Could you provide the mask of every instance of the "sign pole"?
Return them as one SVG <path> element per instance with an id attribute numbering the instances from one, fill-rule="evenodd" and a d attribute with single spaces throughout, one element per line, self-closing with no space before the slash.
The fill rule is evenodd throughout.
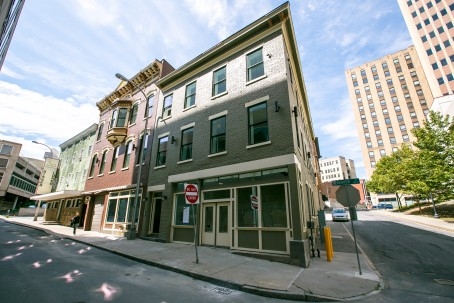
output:
<path id="1" fill-rule="evenodd" d="M 198 258 L 197 241 L 197 219 L 194 214 L 194 206 L 192 203 L 191 209 L 192 207 L 192 212 L 194 220 L 194 242 L 195 248 L 196 260 L 196 264 L 200 263 L 199 262 Z"/>
<path id="2" fill-rule="evenodd" d="M 359 257 L 357 242 L 355 234 L 355 231 L 353 222 L 353 218 L 350 218 L 353 235 L 355 246 L 357 258 L 358 266 L 360 275 L 362 275 L 362 274 Z M 348 188 L 345 186 L 341 186 L 346 189 L 346 194 L 349 207 L 351 206 L 348 196 Z"/>
<path id="3" fill-rule="evenodd" d="M 197 236 L 197 218 L 194 212 L 194 204 L 199 204 L 199 193 L 198 186 L 195 184 L 185 184 L 184 187 L 185 196 L 186 204 L 191 204 L 192 213 L 193 217 L 194 231 L 194 242 L 196 257 L 196 263 L 198 263 L 198 258 L 197 241 L 198 237 Z"/>

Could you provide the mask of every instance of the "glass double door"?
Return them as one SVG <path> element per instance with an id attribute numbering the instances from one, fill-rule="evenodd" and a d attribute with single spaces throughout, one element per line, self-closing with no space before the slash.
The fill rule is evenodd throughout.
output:
<path id="1" fill-rule="evenodd" d="M 220 203 L 209 203 L 203 204 L 202 223 L 203 221 L 202 230 L 202 245 L 208 245 L 230 247 L 230 232 L 231 228 L 230 203 L 228 202 L 222 202 Z"/>

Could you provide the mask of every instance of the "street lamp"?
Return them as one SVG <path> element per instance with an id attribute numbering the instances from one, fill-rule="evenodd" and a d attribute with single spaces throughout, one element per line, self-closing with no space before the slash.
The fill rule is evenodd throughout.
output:
<path id="1" fill-rule="evenodd" d="M 38 204 L 35 210 L 35 214 L 33 220 L 33 221 L 37 221 L 38 213 L 39 208 L 41 207 L 41 201 L 42 200 L 38 201 Z M 52 149 L 47 145 L 43 143 L 33 140 L 32 143 L 43 145 L 45 146 L 50 150 L 51 154 L 51 157 L 53 160 L 54 156 Z"/>
<path id="2" fill-rule="evenodd" d="M 50 150 L 51 154 L 51 158 L 53 159 L 54 157 L 53 150 L 47 145 L 43 143 L 33 140 L 32 143 L 43 145 L 45 146 Z"/>
<path id="3" fill-rule="evenodd" d="M 142 157 L 143 147 L 142 150 L 139 154 L 139 162 L 140 164 L 138 170 L 136 184 L 134 202 L 132 215 L 131 216 L 132 220 L 130 228 L 127 234 L 127 239 L 132 240 L 136 238 L 135 227 L 135 219 L 137 206 L 138 202 L 138 198 L 140 186 L 141 176 L 141 172 L 143 164 Z M 145 102 L 148 103 L 148 100 L 146 95 L 142 88 L 136 85 L 129 79 L 119 73 L 115 73 L 115 77 L 130 84 L 141 92 L 145 99 Z M 145 124 L 144 129 L 144 137 L 146 133 L 148 126 L 148 119 L 150 113 L 146 112 Z M 148 111 L 148 104 L 146 104 L 146 111 Z M 140 137 L 140 133 L 138 137 Z"/>

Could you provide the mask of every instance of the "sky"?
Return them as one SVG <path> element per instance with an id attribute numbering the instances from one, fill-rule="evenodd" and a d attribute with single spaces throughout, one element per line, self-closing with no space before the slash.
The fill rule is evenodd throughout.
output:
<path id="1" fill-rule="evenodd" d="M 33 139 L 57 150 L 61 144 L 98 121 L 100 116 L 96 103 L 116 89 L 120 81 L 115 76 L 116 72 L 131 77 L 155 60 L 165 59 L 176 69 L 285 2 L 274 0 L 129 0 L 52 0 L 40 1 L 26 0 L 0 74 L 0 139 L 22 143 L 21 156 L 42 159 L 45 152 L 49 151 L 44 145 L 32 144 Z M 315 134 L 319 139 L 320 151 L 323 158 L 340 156 L 354 160 L 358 177 L 365 178 L 365 171 L 345 75 L 346 70 L 406 48 L 412 43 L 396 0 L 291 0 L 290 6 Z"/>

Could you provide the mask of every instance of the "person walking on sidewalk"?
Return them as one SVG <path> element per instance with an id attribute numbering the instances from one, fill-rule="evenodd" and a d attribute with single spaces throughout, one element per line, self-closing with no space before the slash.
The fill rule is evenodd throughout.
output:
<path id="1" fill-rule="evenodd" d="M 71 218 L 71 225 L 73 228 L 73 233 L 75 236 L 76 232 L 77 227 L 78 228 L 80 221 L 80 216 L 78 211 L 75 216 Z"/>

